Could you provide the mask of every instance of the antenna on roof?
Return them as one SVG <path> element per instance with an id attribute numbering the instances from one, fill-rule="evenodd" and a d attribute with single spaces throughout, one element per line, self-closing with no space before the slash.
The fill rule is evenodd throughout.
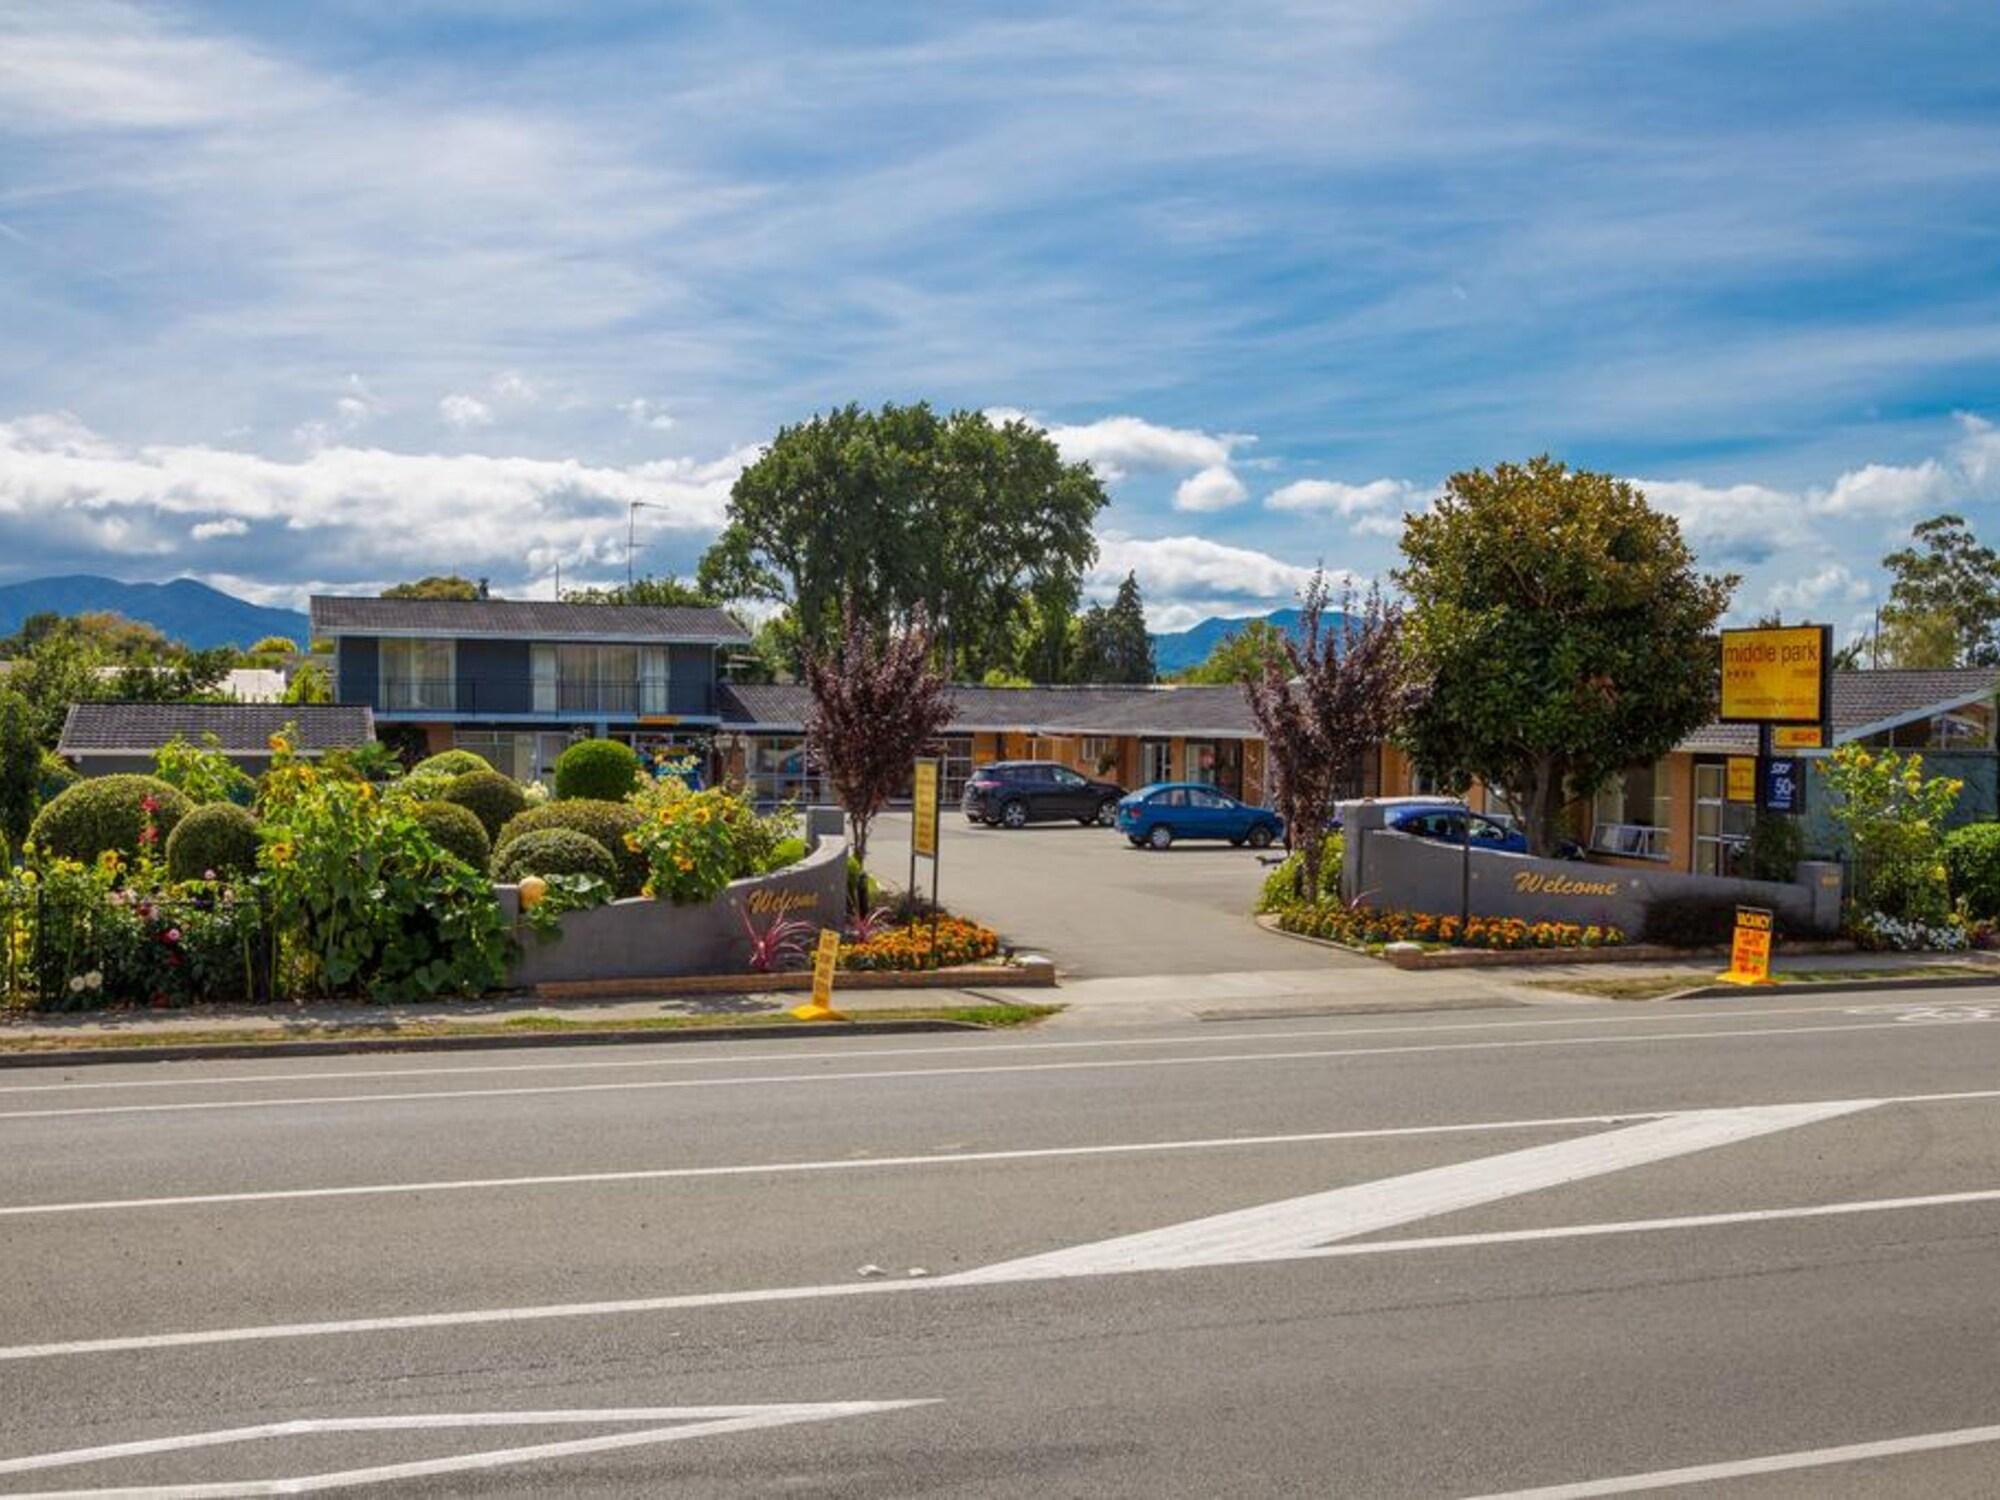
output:
<path id="1" fill-rule="evenodd" d="M 482 600 L 489 598 L 489 578 L 482 577 L 477 580 L 477 597 Z"/>

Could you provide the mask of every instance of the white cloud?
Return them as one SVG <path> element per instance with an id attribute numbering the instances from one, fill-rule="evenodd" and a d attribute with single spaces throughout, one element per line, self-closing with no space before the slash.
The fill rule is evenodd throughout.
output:
<path id="1" fill-rule="evenodd" d="M 1359 485 L 1329 480 L 1307 479 L 1286 484 L 1268 495 L 1264 503 L 1268 509 L 1300 513 L 1323 512 L 1353 517 L 1394 507 L 1414 510 L 1426 497 L 1426 492 L 1406 480 L 1383 478 Z"/>
<path id="2" fill-rule="evenodd" d="M 530 406 L 539 400 L 540 394 L 538 387 L 517 371 L 508 370 L 496 375 L 491 382 L 491 393 L 500 400 Z"/>
<path id="3" fill-rule="evenodd" d="M 634 398 L 617 404 L 617 409 L 626 415 L 633 424 L 657 431 L 669 431 L 677 425 L 676 420 L 655 403 L 645 398 Z"/>
<path id="4" fill-rule="evenodd" d="M 1242 503 L 1249 494 L 1240 478 L 1226 465 L 1220 464 L 1204 468 L 1182 481 L 1176 489 L 1173 502 L 1175 510 L 1203 512 L 1225 509 Z"/>
<path id="5" fill-rule="evenodd" d="M 1135 471 L 1181 472 L 1226 466 L 1234 449 L 1255 441 L 1250 435 L 1234 433 L 1215 435 L 1201 430 L 1164 426 L 1130 415 L 1113 416 L 1082 424 L 1045 424 L 1029 414 L 1013 408 L 988 408 L 987 415 L 995 421 L 1021 420 L 1043 427 L 1066 461 L 1087 463 L 1107 482 L 1114 482 Z"/>
<path id="6" fill-rule="evenodd" d="M 494 417 L 491 407 L 484 401 L 464 393 L 451 393 L 439 401 L 439 415 L 450 425 L 461 430 L 493 425 Z"/>
<path id="7" fill-rule="evenodd" d="M 1154 628 L 1180 628 L 1171 621 L 1183 623 L 1212 614 L 1243 614 L 1248 607 L 1268 608 L 1293 602 L 1315 571 L 1260 552 L 1189 535 L 1142 539 L 1114 532 L 1099 536 L 1099 559 L 1086 578 L 1086 590 L 1094 597 L 1108 597 L 1129 571 L 1136 574 Z M 1335 590 L 1354 579 L 1350 573 L 1328 573 Z"/>
<path id="8" fill-rule="evenodd" d="M 323 447 L 292 463 L 227 449 L 182 445 L 125 446 L 107 440 L 64 413 L 0 422 L 0 546 L 31 547 L 42 556 L 171 555 L 190 532 L 209 545 L 236 547 L 225 567 L 263 573 L 275 582 L 309 568 L 322 577 L 396 579 L 424 567 L 478 569 L 502 578 L 535 577 L 555 564 L 623 569 L 627 502 L 647 501 L 646 526 L 700 537 L 721 527 L 732 482 L 758 450 L 748 447 L 709 461 L 678 457 L 623 467 L 593 466 L 577 460 L 410 453 L 346 446 Z"/>
<path id="9" fill-rule="evenodd" d="M 1788 618 L 1817 615 L 1835 607 L 1851 607 L 1871 597 L 1873 586 L 1865 579 L 1857 578 L 1846 565 L 1833 561 L 1805 575 L 1785 580 L 1771 586 L 1765 593 L 1765 607 Z"/>

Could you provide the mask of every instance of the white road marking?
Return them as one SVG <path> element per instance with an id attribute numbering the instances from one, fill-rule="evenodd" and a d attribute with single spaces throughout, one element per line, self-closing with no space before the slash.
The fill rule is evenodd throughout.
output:
<path id="1" fill-rule="evenodd" d="M 788 1043 L 759 1042 L 753 1055 L 721 1049 L 750 1043 L 704 1043 L 693 1055 L 571 1059 L 546 1058 L 521 1062 L 305 1070 L 282 1073 L 230 1074 L 157 1078 L 68 1079 L 43 1083 L 0 1084 L 0 1095 L 103 1090 L 222 1087 L 288 1082 L 561 1071 L 588 1071 L 736 1065 L 781 1046 L 787 1062 L 964 1054 L 972 1048 L 981 1053 L 1070 1051 L 1152 1047 L 1192 1047 L 1241 1041 L 1243 1033 L 1209 1029 L 1203 1033 L 1082 1040 L 1016 1042 L 971 1037 L 946 1045 L 863 1047 L 845 1043 L 832 1048 L 796 1049 Z M 1585 1014 L 1549 1018 L 1469 1021 L 1256 1031 L 1255 1040 L 1266 1041 L 1604 1025 L 1658 1024 L 1657 1014 Z M 1729 1021 L 1826 1013 L 1863 1014 L 1902 1008 L 1889 1006 L 1851 1007 L 1822 1003 L 1749 1010 L 1676 1010 L 1677 1019 L 1685 1021 Z M 118 1070 L 167 1066 L 155 1061 L 107 1065 Z"/>
<path id="2" fill-rule="evenodd" d="M 1765 1037 L 1907 1029 L 1901 1022 L 1889 1021 L 1794 1027 L 1764 1027 L 1730 1031 L 1660 1032 L 1634 1035 L 1536 1038 L 1173 1057 L 1129 1058 L 974 1066 L 762 1074 L 723 1077 L 412 1091 L 347 1095 L 276 1096 L 246 1099 L 64 1107 L 0 1112 L 0 1121 L 316 1106 L 346 1106 L 465 1099 L 900 1080 L 983 1075 L 1213 1066 L 1252 1063 L 1294 1063 L 1358 1057 L 1616 1045 L 1641 1042 L 1736 1041 Z"/>
<path id="3" fill-rule="evenodd" d="M 289 1339 L 669 1312 L 889 1294 L 977 1290 L 980 1284 L 955 1278 L 883 1280 L 674 1295 L 604 1302 L 559 1304 L 235 1328 L 0 1347 L 0 1362 L 107 1353 L 124 1353 Z M 1249 1264 L 1407 1254 L 1411 1252 L 1734 1226 L 1769 1222 L 2000 1203 L 2000 1188 L 1942 1194 L 1638 1220 L 1328 1245 L 1263 1255 Z"/>
<path id="4" fill-rule="evenodd" d="M 0 1462 L 0 1474 L 29 1472 L 111 1460 L 306 1435 L 525 1427 L 549 1425 L 647 1425 L 638 1431 L 282 1479 L 39 1492 L 47 1500 L 57 1497 L 212 1497 L 278 1495 L 330 1490 L 427 1476 L 475 1471 L 741 1431 L 874 1414 L 936 1403 L 904 1400 L 695 1407 L 409 1415 L 297 1420 L 34 1455 Z"/>
<path id="5" fill-rule="evenodd" d="M 1839 1101 L 1830 1103 L 1689 1112 L 1615 1130 L 1308 1195 L 983 1267 L 948 1278 L 963 1283 L 992 1283 L 1237 1263 L 1302 1251 L 1451 1212 L 1870 1109 L 1874 1101 Z"/>
<path id="6" fill-rule="evenodd" d="M 675 1295 L 601 1302 L 554 1304 L 137 1335 L 0 1347 L 0 1362 L 105 1353 L 121 1353 L 287 1339 L 640 1314 L 914 1292 L 954 1291 L 989 1284 L 975 1271 L 942 1278 L 899 1281 L 877 1280 Z M 1225 1247 L 1244 1264 L 1373 1255 L 1702 1228 L 1998 1202 L 2000 1189 L 1934 1195 L 1365 1243 L 1298 1244 L 1298 1237 L 1261 1236 Z M 1899 1100 L 1830 1101 L 1809 1106 L 1754 1106 L 1743 1110 L 1695 1112 L 1697 1116 L 1748 1117 L 1710 1121 L 1708 1129 L 1724 1127 L 1755 1135 Z M 1641 1126 L 1592 1138 L 1624 1154 L 1639 1146 L 1646 1161 L 1723 1143 L 1720 1139 L 1634 1142 L 1619 1139 L 1650 1127 Z M 1086 1264 L 1043 1271 L 1048 1280 L 1161 1269 L 1160 1261 L 1099 1257 Z M 1442 1194 L 1437 1212 L 1463 1205 L 1462 1186 Z M 1913 1096 L 1940 1101 L 1992 1097 L 1989 1093 Z M 1540 1184 L 1546 1186 L 1592 1174 L 1583 1163 L 1576 1171 Z"/>
<path id="7" fill-rule="evenodd" d="M 1819 1467 L 1823 1467 L 2000 1442 L 2000 1425 L 1996 1425 L 1810 1450 L 1493 1494 L 1477 1500 L 1584 1500 Z"/>
<path id="8" fill-rule="evenodd" d="M 651 1181 L 945 1166 L 974 1163 L 1191 1151 L 1637 1123 L 1671 1113 L 1656 1111 L 1499 1121 L 1489 1121 L 1248 1136 L 1170 1139 L 1158 1141 L 797 1161 L 306 1188 L 0 1206 L 0 1218 L 91 1212 L 257 1203 L 328 1198 L 625 1183 Z"/>

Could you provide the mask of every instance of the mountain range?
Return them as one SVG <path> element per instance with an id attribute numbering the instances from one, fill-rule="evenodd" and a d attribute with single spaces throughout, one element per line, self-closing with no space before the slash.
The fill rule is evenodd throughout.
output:
<path id="1" fill-rule="evenodd" d="M 1262 621 L 1289 632 L 1297 626 L 1300 616 L 1299 609 L 1288 607 L 1257 616 L 1237 618 L 1211 616 L 1179 632 L 1156 633 L 1152 636 L 1156 673 L 1163 679 L 1200 664 L 1221 641 L 1254 621 Z M 1337 630 L 1339 623 L 1338 613 L 1328 612 L 1327 623 Z"/>
<path id="2" fill-rule="evenodd" d="M 255 605 L 187 577 L 166 583 L 128 583 L 94 575 L 64 575 L 0 585 L 0 635 L 13 635 L 30 615 L 47 612 L 62 614 L 105 611 L 154 626 L 169 638 L 196 648 L 231 646 L 246 648 L 265 636 L 284 636 L 303 646 L 307 643 L 310 622 L 302 612 Z"/>

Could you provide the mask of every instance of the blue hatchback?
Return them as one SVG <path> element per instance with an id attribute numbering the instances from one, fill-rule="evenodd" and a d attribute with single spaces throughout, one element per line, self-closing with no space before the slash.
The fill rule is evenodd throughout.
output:
<path id="1" fill-rule="evenodd" d="M 1468 842 L 1468 819 L 1470 820 L 1469 841 L 1472 847 L 1491 852 L 1528 853 L 1526 836 L 1515 828 L 1495 818 L 1469 811 L 1462 803 L 1441 802 L 1436 804 L 1418 804 L 1399 808 L 1388 817 L 1387 826 L 1394 831 L 1458 845 Z"/>
<path id="2" fill-rule="evenodd" d="M 1268 809 L 1252 806 L 1227 796 L 1207 784 L 1185 782 L 1152 784 L 1125 796 L 1117 805 L 1116 826 L 1135 847 L 1168 848 L 1179 838 L 1225 839 L 1234 844 L 1265 848 L 1283 835 L 1283 819 Z"/>

